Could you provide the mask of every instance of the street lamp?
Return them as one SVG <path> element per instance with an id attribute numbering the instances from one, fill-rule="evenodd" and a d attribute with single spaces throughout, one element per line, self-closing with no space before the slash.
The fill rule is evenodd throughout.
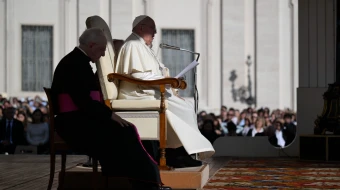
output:
<path id="1" fill-rule="evenodd" d="M 255 104 L 255 108 L 256 106 L 256 104 L 255 97 L 253 97 L 252 92 L 252 85 L 250 68 L 252 64 L 251 57 L 249 54 L 247 57 L 246 65 L 248 66 L 248 87 L 249 97 L 246 99 L 246 103 L 250 106 L 254 104 Z"/>

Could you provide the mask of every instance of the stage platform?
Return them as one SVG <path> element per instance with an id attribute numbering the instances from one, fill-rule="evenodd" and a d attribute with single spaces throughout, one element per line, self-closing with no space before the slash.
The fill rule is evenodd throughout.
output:
<path id="1" fill-rule="evenodd" d="M 100 189 L 105 189 L 106 185 L 110 190 L 110 188 L 121 189 L 127 189 L 130 187 L 126 179 L 118 178 L 107 178 L 102 176 L 100 172 L 94 174 L 91 168 L 85 168 L 81 166 L 76 166 L 66 171 L 65 177 L 64 188 L 67 189 L 92 187 L 96 187 Z M 174 189 L 197 190 L 202 189 L 207 182 L 209 178 L 209 164 L 204 164 L 203 166 L 199 167 L 183 168 L 175 169 L 171 171 L 162 171 L 160 172 L 162 180 L 165 186 L 170 186 Z"/>
<path id="2" fill-rule="evenodd" d="M 15 155 L 0 155 L 0 189 L 3 190 L 46 190 L 49 178 L 50 165 L 49 164 L 49 155 L 34 155 L 19 154 Z M 231 159 L 227 157 L 219 157 L 215 158 L 209 158 L 204 161 L 209 164 L 209 178 L 220 168 L 225 165 Z M 68 172 L 69 171 L 75 170 L 78 164 L 86 162 L 87 157 L 83 155 L 68 155 L 67 158 L 66 168 Z M 54 181 L 52 189 L 56 190 L 58 185 L 58 175 L 60 171 L 61 159 L 60 155 L 57 155 L 56 160 L 56 167 Z M 164 184 L 168 181 L 163 180 Z M 180 177 L 179 175 L 175 175 L 176 177 Z"/>

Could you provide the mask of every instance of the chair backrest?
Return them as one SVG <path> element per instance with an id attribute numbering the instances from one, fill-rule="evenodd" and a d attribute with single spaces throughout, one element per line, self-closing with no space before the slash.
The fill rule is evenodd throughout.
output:
<path id="1" fill-rule="evenodd" d="M 86 25 L 88 29 L 91 28 L 98 28 L 102 29 L 104 33 L 107 40 L 107 46 L 106 50 L 105 55 L 99 59 L 96 64 L 99 80 L 104 99 L 106 102 L 108 101 L 117 99 L 118 93 L 118 89 L 119 85 L 118 81 L 114 82 L 109 82 L 107 78 L 107 74 L 114 73 L 115 67 L 115 54 L 114 47 L 110 30 L 108 26 L 104 20 L 101 17 L 97 16 L 91 16 L 86 19 Z"/>
<path id="2" fill-rule="evenodd" d="M 54 123 L 55 125 L 54 118 L 55 117 L 54 110 L 53 102 L 52 100 L 51 89 L 49 88 L 44 87 L 45 95 L 46 93 L 49 108 L 48 113 L 49 111 L 49 130 L 50 136 L 49 134 L 50 142 L 52 145 L 54 142 L 54 136 L 55 128 Z"/>
<path id="3" fill-rule="evenodd" d="M 115 56 L 114 65 L 117 65 L 117 61 L 119 53 L 120 50 L 122 46 L 123 46 L 125 41 L 121 39 L 113 39 L 113 41 Z"/>

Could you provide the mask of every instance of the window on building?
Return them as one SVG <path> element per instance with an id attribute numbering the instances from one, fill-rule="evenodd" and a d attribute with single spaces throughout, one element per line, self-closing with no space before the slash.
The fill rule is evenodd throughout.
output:
<path id="1" fill-rule="evenodd" d="M 186 52 L 167 49 L 162 49 L 162 61 L 165 65 L 170 71 L 170 75 L 174 77 L 180 72 L 189 64 L 195 59 L 194 55 L 190 53 Z M 195 39 L 194 30 L 182 30 L 162 29 L 162 43 L 168 44 L 174 46 L 180 47 L 189 50 L 194 51 L 195 45 Z M 179 90 L 180 96 L 185 97 L 194 97 L 194 71 L 192 70 L 185 74 L 185 78 L 187 83 L 187 88 L 184 90 Z"/>
<path id="2" fill-rule="evenodd" d="M 53 68 L 53 26 L 43 26 L 27 25 L 23 25 L 22 28 L 22 91 L 43 91 L 43 87 L 48 87 L 51 85 Z"/>

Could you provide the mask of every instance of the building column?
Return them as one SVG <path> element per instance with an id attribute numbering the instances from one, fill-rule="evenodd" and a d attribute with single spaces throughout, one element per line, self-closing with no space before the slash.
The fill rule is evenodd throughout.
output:
<path id="1" fill-rule="evenodd" d="M 58 57 L 62 58 L 62 57 L 66 55 L 66 18 L 67 8 L 68 2 L 67 2 L 64 0 L 59 0 L 59 29 L 58 34 L 59 32 L 59 37 L 60 49 Z M 55 62 L 54 61 L 53 69 L 56 67 L 57 63 Z"/>
<path id="2" fill-rule="evenodd" d="M 6 79 L 6 65 L 5 67 L 6 61 L 6 43 L 0 43 L 0 77 L 1 75 L 0 82 L 0 94 L 6 92 L 6 83 L 5 85 Z M 7 20 L 6 13 L 6 6 L 7 0 L 1 0 L 0 3 L 0 25 L 3 26 L 0 30 L 0 41 L 2 42 L 6 42 L 6 27 L 7 29 L 6 22 L 6 18 Z"/>
<path id="3" fill-rule="evenodd" d="M 77 20 L 77 0 L 66 0 L 65 3 L 65 29 L 65 55 L 70 52 L 74 49 L 74 47 L 78 45 L 78 38 L 77 27 L 78 29 Z"/>
<path id="4" fill-rule="evenodd" d="M 279 2 L 279 64 L 279 104 L 278 108 L 283 109 L 288 108 L 292 109 L 296 111 L 296 90 L 298 86 L 297 82 L 298 74 L 298 70 L 295 69 L 298 67 L 298 62 L 295 58 L 298 54 L 298 44 L 295 44 L 294 41 L 298 41 L 298 33 L 295 32 L 295 24 L 298 20 L 297 10 L 298 8 L 298 3 L 294 0 L 283 0 Z"/>
<path id="5" fill-rule="evenodd" d="M 204 86 L 202 89 L 198 89 L 201 93 L 199 98 L 201 99 L 199 108 L 202 109 L 202 108 L 208 112 L 213 112 L 219 115 L 222 97 L 221 96 L 222 87 L 221 86 L 222 79 L 221 72 L 221 17 L 220 10 L 221 12 L 220 4 L 221 6 L 220 0 L 211 0 L 206 2 L 206 22 L 207 26 L 204 32 L 206 36 L 206 47 L 204 55 L 206 58 L 202 65 L 199 67 L 204 68 L 201 74 L 205 76 L 200 79 L 203 82 Z M 203 61 L 199 60 L 200 64 Z"/>
<path id="6" fill-rule="evenodd" d="M 20 77 L 20 81 L 11 81 L 11 77 L 9 73 L 14 70 L 10 68 L 16 67 L 12 64 L 16 62 L 15 53 L 17 50 L 13 47 L 15 47 L 15 34 L 16 29 L 13 22 L 13 18 L 15 18 L 15 2 L 13 1 L 7 0 L 5 10 L 6 8 L 6 13 L 5 17 L 6 21 L 5 45 L 6 43 L 5 49 L 5 53 L 6 53 L 5 57 L 6 59 L 4 63 L 5 65 L 5 73 L 6 71 L 5 78 L 5 90 L 8 95 L 12 94 L 13 88 L 10 86 L 15 82 L 20 82 L 21 84 L 21 77 Z M 19 74 L 20 75 L 21 75 L 21 70 Z"/>
<path id="7" fill-rule="evenodd" d="M 253 21 L 252 17 L 251 12 L 245 12 L 255 6 L 250 1 L 230 0 L 227 1 L 223 0 L 222 3 L 222 48 L 222 63 L 221 67 L 222 73 L 222 95 L 223 99 L 222 104 L 228 107 L 240 108 L 240 109 L 248 107 L 248 105 L 241 102 L 237 92 L 241 88 L 246 88 L 248 85 L 246 60 L 247 62 L 247 54 L 253 53 L 254 49 L 253 44 L 247 43 L 253 41 L 248 31 L 254 32 L 252 25 Z M 251 67 L 255 66 L 253 61 L 253 63 Z M 251 81 L 253 85 L 255 81 Z M 253 87 L 251 92 L 254 92 Z M 254 57 L 251 57 L 252 61 Z M 254 76 L 252 72 L 251 76 Z M 250 41 L 245 41 L 246 39 Z"/>

